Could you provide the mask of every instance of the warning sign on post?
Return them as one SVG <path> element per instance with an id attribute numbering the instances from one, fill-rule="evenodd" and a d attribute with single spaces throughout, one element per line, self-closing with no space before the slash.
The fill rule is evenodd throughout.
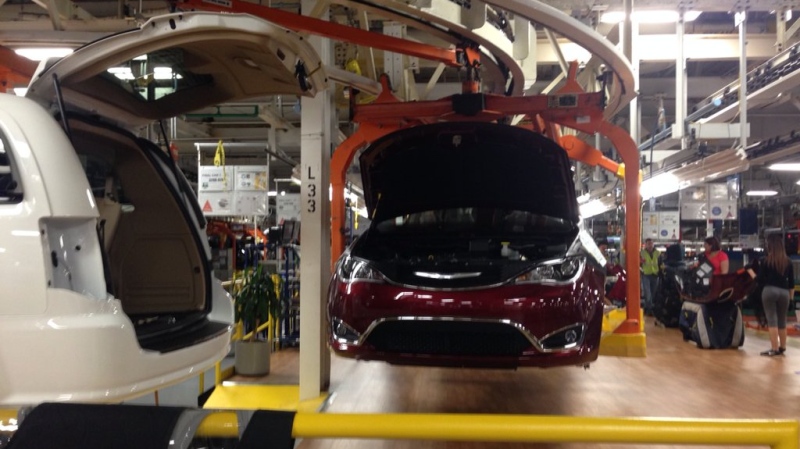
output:
<path id="1" fill-rule="evenodd" d="M 234 203 L 232 198 L 233 194 L 232 192 L 201 192 L 198 193 L 198 201 L 202 210 L 204 215 L 209 216 L 220 216 L 233 215 L 233 209 Z"/>

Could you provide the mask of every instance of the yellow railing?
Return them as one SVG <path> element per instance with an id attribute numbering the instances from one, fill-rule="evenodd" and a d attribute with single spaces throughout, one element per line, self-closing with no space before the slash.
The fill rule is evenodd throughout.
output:
<path id="1" fill-rule="evenodd" d="M 502 415 L 384 414 L 334 414 L 298 413 L 294 419 L 293 436 L 300 438 L 353 438 L 488 442 L 525 442 L 647 444 L 685 444 L 708 445 L 767 446 L 776 449 L 798 449 L 799 422 L 792 420 L 699 420 L 656 418 L 603 418 L 548 416 Z M 220 412 L 207 417 L 198 429 L 198 435 L 213 437 L 238 437 L 238 428 L 235 412 Z"/>
<path id="2" fill-rule="evenodd" d="M 701 445 L 766 446 L 776 449 L 797 449 L 800 423 L 794 420 L 733 420 L 654 418 L 611 418 L 547 416 L 455 414 L 368 414 L 298 413 L 295 418 L 292 435 L 298 438 L 349 438 L 479 442 L 581 443 Z M 213 413 L 205 419 L 197 429 L 196 436 L 207 437 L 237 438 L 240 431 L 235 411 Z M 16 419 L 17 410 L 0 410 L 0 424 L 8 425 L 11 419 Z"/>
<path id="3" fill-rule="evenodd" d="M 237 341 L 249 339 L 255 333 L 259 333 L 266 330 L 268 332 L 269 340 L 273 342 L 273 327 L 271 327 L 271 320 L 259 326 L 256 330 L 242 336 L 242 328 L 241 323 L 237 323 L 234 327 L 234 331 L 231 338 L 231 344 Z M 226 379 L 233 375 L 233 368 L 222 369 L 222 363 L 220 361 L 215 364 L 215 368 L 214 372 L 215 376 L 215 386 L 221 385 L 224 379 Z M 198 376 L 199 390 L 199 394 L 203 394 L 205 391 L 205 379 L 202 373 Z"/>

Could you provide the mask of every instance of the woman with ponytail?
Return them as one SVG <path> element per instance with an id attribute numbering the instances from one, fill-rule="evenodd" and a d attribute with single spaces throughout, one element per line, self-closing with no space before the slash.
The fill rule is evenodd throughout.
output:
<path id="1" fill-rule="evenodd" d="M 793 296 L 794 288 L 794 274 L 793 265 L 786 253 L 783 241 L 783 236 L 779 234 L 772 234 L 767 237 L 767 255 L 758 274 L 759 281 L 764 287 L 762 293 L 762 301 L 768 325 L 771 349 L 760 353 L 763 356 L 781 356 L 785 353 L 787 339 L 786 320 L 789 302 Z"/>

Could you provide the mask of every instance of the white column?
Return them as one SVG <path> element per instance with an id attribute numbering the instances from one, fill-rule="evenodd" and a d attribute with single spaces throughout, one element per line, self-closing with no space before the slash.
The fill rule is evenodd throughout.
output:
<path id="1" fill-rule="evenodd" d="M 317 398 L 328 385 L 330 377 L 330 354 L 327 348 L 324 331 L 327 327 L 325 321 L 325 309 L 326 293 L 330 275 L 330 207 L 329 190 L 332 125 L 335 121 L 332 95 L 328 89 L 319 93 L 313 98 L 302 97 L 301 102 L 301 216 L 300 333 L 299 387 L 301 400 Z M 329 39 L 310 36 L 309 41 L 321 57 L 323 64 L 328 65 L 332 60 L 332 47 Z M 302 11 L 307 14 L 317 2 L 312 0 L 302 0 Z M 327 10 L 323 16 L 327 19 Z"/>
<path id="2" fill-rule="evenodd" d="M 748 123 L 747 112 L 747 63 L 746 40 L 746 33 L 747 17 L 745 11 L 736 12 L 736 22 L 739 28 L 739 45 L 740 49 L 739 64 L 739 101 L 740 143 L 743 155 L 747 145 L 747 127 Z"/>
<path id="3" fill-rule="evenodd" d="M 688 100 L 687 87 L 687 78 L 684 35 L 685 30 L 684 11 L 682 8 L 679 12 L 679 17 L 676 26 L 676 32 L 677 48 L 676 57 L 675 102 L 675 122 L 672 137 L 677 139 L 681 139 L 681 148 L 686 149 L 685 128 L 685 121 L 687 113 L 687 104 Z"/>
<path id="4" fill-rule="evenodd" d="M 776 53 L 783 51 L 787 41 L 786 35 L 786 31 L 787 13 L 791 15 L 791 9 L 784 6 L 776 11 Z"/>
<path id="5" fill-rule="evenodd" d="M 397 96 L 404 100 L 409 100 L 408 95 L 405 72 L 406 68 L 405 62 L 406 58 L 403 54 L 385 51 L 384 54 L 384 72 L 389 75 L 392 89 Z M 406 25 L 396 22 L 384 22 L 384 34 L 398 38 L 405 38 L 406 30 Z"/>

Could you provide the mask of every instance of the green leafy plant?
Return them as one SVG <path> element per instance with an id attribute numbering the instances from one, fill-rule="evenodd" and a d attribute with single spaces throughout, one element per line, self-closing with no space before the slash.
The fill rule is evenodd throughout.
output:
<path id="1" fill-rule="evenodd" d="M 235 317 L 237 322 L 242 321 L 246 333 L 252 331 L 249 341 L 255 341 L 256 329 L 271 317 L 275 323 L 281 316 L 281 303 L 277 293 L 277 287 L 271 275 L 266 271 L 262 265 L 258 265 L 256 268 L 246 273 L 240 290 L 234 295 Z"/>

